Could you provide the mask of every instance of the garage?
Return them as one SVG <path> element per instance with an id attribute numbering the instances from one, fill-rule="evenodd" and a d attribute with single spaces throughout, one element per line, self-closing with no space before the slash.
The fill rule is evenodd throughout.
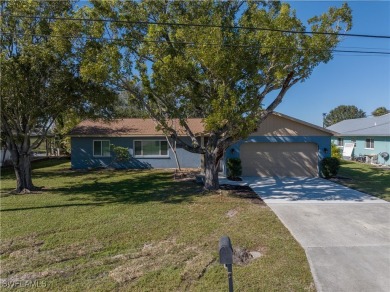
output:
<path id="1" fill-rule="evenodd" d="M 242 168 L 242 176 L 273 177 L 318 177 L 320 174 L 320 167 L 322 159 L 331 155 L 331 138 L 335 133 L 323 128 L 289 116 L 274 112 L 267 117 L 246 139 L 241 140 L 227 148 L 225 152 L 225 165 L 230 158 L 240 159 Z M 226 165 L 224 169 L 224 174 L 229 175 Z"/>
<path id="2" fill-rule="evenodd" d="M 240 148 L 243 176 L 261 176 L 265 177 L 269 176 L 290 177 L 314 177 L 318 176 L 318 146 L 314 143 L 243 143 Z"/>

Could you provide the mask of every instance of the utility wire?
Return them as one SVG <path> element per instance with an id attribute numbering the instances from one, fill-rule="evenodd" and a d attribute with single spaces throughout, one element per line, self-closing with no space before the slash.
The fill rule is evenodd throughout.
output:
<path id="1" fill-rule="evenodd" d="M 4 33 L 2 34 L 11 35 L 31 36 L 44 37 L 62 38 L 69 39 L 81 39 L 100 40 L 104 40 L 116 42 L 127 41 L 132 41 L 148 43 L 167 43 L 183 45 L 202 46 L 207 46 L 242 47 L 250 47 L 262 49 L 285 50 L 293 50 L 292 48 L 284 47 L 274 47 L 255 45 L 232 45 L 228 44 L 206 43 L 183 42 L 160 40 L 145 40 L 127 39 L 109 38 L 105 37 L 99 38 L 80 36 L 67 36 L 53 35 L 35 34 L 13 33 Z M 371 54 L 386 55 L 390 55 L 390 52 L 376 51 L 368 51 L 346 50 L 332 49 L 330 51 L 340 53 L 350 53 Z M 306 49 L 302 48 L 298 50 L 304 51 L 308 50 L 323 51 L 328 51 L 323 49 Z"/>
<path id="2" fill-rule="evenodd" d="M 356 54 L 340 53 L 336 53 L 332 54 L 335 56 L 352 57 L 375 57 L 384 56 L 380 54 L 370 54 L 366 55 L 360 54 Z"/>
<path id="3" fill-rule="evenodd" d="M 196 27 L 220 28 L 227 29 L 244 29 L 248 30 L 269 31 L 285 33 L 302 34 L 332 35 L 339 36 L 371 38 L 390 39 L 390 36 L 382 35 L 356 34 L 343 33 L 327 32 L 299 31 L 285 30 L 281 29 L 265 28 L 256 27 L 238 26 L 228 26 L 208 24 L 181 23 L 165 22 L 138 21 L 113 20 L 111 19 L 92 19 L 76 18 L 54 17 L 28 16 L 26 15 L 10 15 L 11 17 L 20 18 L 38 19 L 55 20 L 83 21 L 100 22 L 110 22 L 114 23 L 135 24 L 157 25 L 170 26 Z"/>
<path id="4" fill-rule="evenodd" d="M 359 49 L 374 50 L 390 50 L 390 46 L 389 48 L 385 48 L 371 47 L 358 47 L 352 46 L 354 47 L 348 46 L 339 46 L 339 48 L 344 49 Z"/>
<path id="5" fill-rule="evenodd" d="M 80 39 L 99 40 L 103 40 L 116 42 L 133 41 L 147 43 L 166 43 L 182 45 L 188 45 L 201 47 L 203 46 L 226 47 L 250 47 L 262 49 L 285 50 L 293 50 L 293 48 L 285 47 L 275 47 L 256 45 L 234 45 L 228 44 L 206 43 L 182 42 L 175 41 L 159 40 L 143 40 L 120 38 L 113 38 L 103 37 L 99 38 L 97 37 L 75 36 L 48 35 L 42 34 L 33 34 L 17 33 L 13 33 L 3 32 L 2 34 L 14 36 L 13 35 L 27 36 L 32 37 L 30 36 L 43 37 L 61 38 L 68 39 Z M 386 55 L 390 55 L 390 52 L 378 51 L 371 51 L 349 50 L 345 50 L 333 49 L 329 50 L 321 49 L 307 49 L 301 48 L 298 50 L 305 51 L 331 51 L 337 53 L 350 53 L 369 54 Z"/>

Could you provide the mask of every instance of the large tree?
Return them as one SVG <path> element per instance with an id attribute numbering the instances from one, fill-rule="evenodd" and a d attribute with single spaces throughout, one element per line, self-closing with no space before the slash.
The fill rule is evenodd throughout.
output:
<path id="1" fill-rule="evenodd" d="M 324 118 L 324 127 L 328 127 L 344 120 L 351 119 L 362 118 L 366 117 L 366 113 L 361 109 L 359 109 L 355 106 L 351 105 L 341 105 L 331 110 Z"/>
<path id="2" fill-rule="evenodd" d="M 1 1 L 1 90 L 1 130 L 4 134 L 7 147 L 10 152 L 16 176 L 17 183 L 16 192 L 28 192 L 35 189 L 32 180 L 30 158 L 31 151 L 41 143 L 57 117 L 71 108 L 80 115 L 84 114 L 106 116 L 110 114 L 110 110 L 107 104 L 116 95 L 104 85 L 94 80 L 85 80 L 80 77 L 79 70 L 80 59 L 76 54 L 83 46 L 82 40 L 72 37 L 78 37 L 81 30 L 81 23 L 69 22 L 48 18 L 59 17 L 70 18 L 74 14 L 73 1 Z M 32 143 L 30 138 L 33 133 L 39 137 Z"/>
<path id="3" fill-rule="evenodd" d="M 339 31 L 348 31 L 351 26 L 351 11 L 346 3 L 339 8 L 329 8 L 328 12 L 310 19 L 308 28 L 298 19 L 289 4 L 272 1 L 136 1 L 120 1 L 108 2 L 92 1 L 94 7 L 85 9 L 84 16 L 102 20 L 107 24 L 99 40 L 91 41 L 92 55 L 105 59 L 114 51 L 121 56 L 121 69 L 112 81 L 116 86 L 128 92 L 134 102 L 139 103 L 169 136 L 180 140 L 179 134 L 171 124 L 171 119 L 179 119 L 182 126 L 191 138 L 191 143 L 182 142 L 183 147 L 189 151 L 205 155 L 205 189 L 218 189 L 218 164 L 226 148 L 239 140 L 248 136 L 281 102 L 287 91 L 294 85 L 307 79 L 318 64 L 328 62 L 332 57 L 332 51 L 340 41 Z M 186 122 L 194 114 L 203 118 L 208 138 L 203 147 Z M 306 34 L 307 29 L 314 34 Z M 100 66 L 98 70 L 105 71 Z"/>

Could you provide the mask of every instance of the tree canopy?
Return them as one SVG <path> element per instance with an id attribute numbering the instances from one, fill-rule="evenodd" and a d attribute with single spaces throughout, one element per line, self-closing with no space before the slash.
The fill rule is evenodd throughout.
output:
<path id="1" fill-rule="evenodd" d="M 384 115 L 388 113 L 390 113 L 390 109 L 389 111 L 386 107 L 379 107 L 375 109 L 372 113 L 373 116 L 379 116 Z"/>
<path id="2" fill-rule="evenodd" d="M 83 43 L 77 39 L 82 27 L 80 23 L 59 21 L 53 18 L 58 17 L 68 18 L 75 15 L 73 1 L 1 1 L 1 54 L 0 52 L 2 81 L 0 92 L 1 96 L 1 130 L 5 137 L 7 147 L 11 154 L 17 180 L 17 192 L 28 191 L 34 189 L 31 176 L 30 154 L 43 140 L 57 117 L 71 108 L 80 115 L 98 116 L 102 117 L 111 115 L 110 102 L 116 96 L 111 89 L 101 82 L 90 79 L 82 79 L 80 75 L 80 58 L 78 54 L 79 50 L 83 48 Z M 36 139 L 32 144 L 30 138 L 33 133 Z"/>
<path id="3" fill-rule="evenodd" d="M 324 119 L 324 123 L 325 127 L 328 127 L 344 120 L 351 119 L 362 118 L 366 117 L 366 113 L 361 109 L 359 109 L 355 106 L 351 105 L 341 105 L 333 109 L 326 115 Z"/>
<path id="4" fill-rule="evenodd" d="M 105 65 L 121 70 L 104 74 L 107 70 L 88 60 L 89 55 L 84 59 L 86 68 L 84 76 L 91 79 L 104 78 L 119 88 L 128 92 L 134 102 L 139 103 L 168 135 L 181 139 L 170 121 L 177 118 L 191 138 L 191 144 L 181 142 L 188 151 L 204 154 L 206 163 L 206 189 L 218 188 L 217 167 L 225 149 L 240 139 L 244 138 L 280 104 L 287 91 L 297 83 L 306 80 L 318 64 L 328 62 L 332 57 L 332 51 L 340 41 L 338 32 L 351 29 L 351 11 L 346 3 L 339 8 L 330 7 L 327 13 L 310 18 L 307 27 L 300 21 L 287 3 L 258 1 L 254 2 L 240 1 L 118 1 L 108 2 L 92 1 L 93 6 L 84 9 L 84 16 L 108 20 L 106 29 L 102 29 L 98 40 L 90 40 L 91 54 L 94 59 L 110 61 Z M 206 146 L 202 145 L 188 126 L 187 119 L 195 113 L 202 118 L 209 138 Z M 269 95 L 274 97 L 266 105 Z M 308 29 L 314 34 L 306 34 Z"/>
<path id="5" fill-rule="evenodd" d="M 24 2 L 14 1 L 2 2 L 2 54 L 5 85 L 1 90 L 2 100 L 2 126 L 8 134 L 8 143 L 16 157 L 14 163 L 17 175 L 20 168 L 28 173 L 28 166 L 21 167 L 34 145 L 29 145 L 28 138 L 31 131 L 38 129 L 42 137 L 61 111 L 71 108 L 76 112 L 108 116 L 112 111 L 107 104 L 114 96 L 112 90 L 126 93 L 134 109 L 147 112 L 165 133 L 175 139 L 181 139 L 172 123 L 172 119 L 178 119 L 192 143 L 180 142 L 189 151 L 205 155 L 205 189 L 218 189 L 218 164 L 226 148 L 245 137 L 281 103 L 287 91 L 294 85 L 307 79 L 317 65 L 332 60 L 332 51 L 340 41 L 339 32 L 350 30 L 352 22 L 351 11 L 346 3 L 338 8 L 332 7 L 325 13 L 313 17 L 305 24 L 299 20 L 289 4 L 276 1 L 99 1 L 91 0 L 89 4 L 76 11 L 72 1 Z M 187 119 L 194 116 L 203 118 L 208 138 L 205 146 L 189 127 Z M 29 181 L 20 187 L 33 186 Z M 28 17 L 17 18 L 19 14 Z"/>

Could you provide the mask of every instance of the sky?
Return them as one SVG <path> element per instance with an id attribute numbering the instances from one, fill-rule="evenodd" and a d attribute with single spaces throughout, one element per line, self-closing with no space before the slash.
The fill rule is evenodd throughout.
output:
<path id="1" fill-rule="evenodd" d="M 339 105 L 354 105 L 365 112 L 369 116 L 377 107 L 384 106 L 390 110 L 390 55 L 381 55 L 370 56 L 353 53 L 335 53 L 334 58 L 326 64 L 321 64 L 315 68 L 311 76 L 303 83 L 298 83 L 287 92 L 282 103 L 277 107 L 276 111 L 317 125 L 322 126 L 323 118 L 323 113 L 327 113 Z M 352 10 L 353 20 L 353 28 L 347 33 L 356 34 L 385 35 L 390 36 L 390 1 L 347 1 Z M 296 9 L 297 16 L 303 21 L 315 15 L 324 13 L 332 6 L 341 6 L 343 2 L 339 1 L 288 1 L 292 8 Z M 368 47 L 372 51 L 383 51 L 390 52 L 390 39 L 381 39 L 345 37 L 337 49 L 352 50 L 361 50 Z"/>
<path id="2" fill-rule="evenodd" d="M 315 68 L 311 76 L 302 83 L 297 83 L 287 92 L 281 104 L 277 107 L 276 111 L 310 123 L 322 126 L 323 122 L 323 113 L 328 113 L 338 105 L 354 105 L 365 112 L 368 116 L 377 108 L 383 106 L 390 109 L 390 55 L 374 55 L 350 53 L 334 53 L 334 58 L 326 64 L 321 64 Z M 353 19 L 352 29 L 346 33 L 357 34 L 382 35 L 390 36 L 390 0 L 381 1 L 293 1 L 286 0 L 296 11 L 298 18 L 302 20 L 309 30 L 306 20 L 314 16 L 324 13 L 332 6 L 340 7 L 345 2 L 351 7 Z M 390 52 L 390 38 L 386 39 L 363 38 L 357 37 L 345 37 L 336 49 L 349 50 L 362 50 Z M 85 1 L 79 1 L 85 5 L 89 3 Z M 266 100 L 265 105 L 271 100 Z"/>

